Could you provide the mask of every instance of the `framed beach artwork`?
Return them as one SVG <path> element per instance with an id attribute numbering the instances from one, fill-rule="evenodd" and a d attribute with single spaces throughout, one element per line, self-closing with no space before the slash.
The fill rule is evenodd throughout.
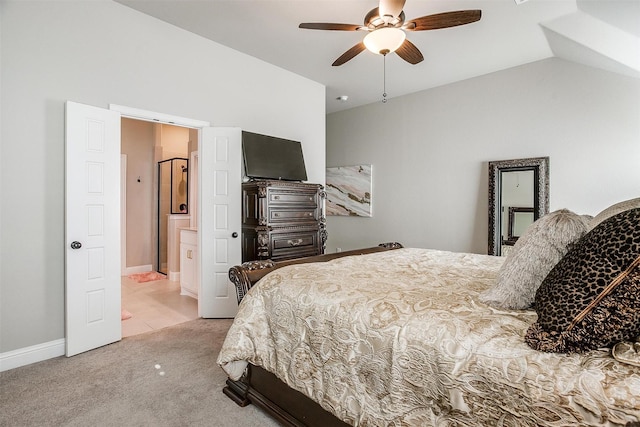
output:
<path id="1" fill-rule="evenodd" d="M 356 165 L 352 166 L 331 167 L 326 169 L 326 215 L 349 216 L 372 217 L 371 203 L 372 185 L 372 165 Z"/>

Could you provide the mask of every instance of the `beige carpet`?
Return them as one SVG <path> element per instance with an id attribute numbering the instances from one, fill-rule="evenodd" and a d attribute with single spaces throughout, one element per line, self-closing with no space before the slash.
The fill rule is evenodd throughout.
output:
<path id="1" fill-rule="evenodd" d="M 226 377 L 215 361 L 231 321 L 198 319 L 160 330 L 126 338 L 119 342 L 69 358 L 61 357 L 0 373 L 0 426 L 230 426 L 237 427 L 278 426 L 275 421 L 252 405 L 242 409 L 222 394 L 222 390 Z"/>

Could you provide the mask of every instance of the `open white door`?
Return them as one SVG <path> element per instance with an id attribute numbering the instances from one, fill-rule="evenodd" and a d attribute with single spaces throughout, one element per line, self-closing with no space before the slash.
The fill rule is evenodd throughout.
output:
<path id="1" fill-rule="evenodd" d="M 241 263 L 241 183 L 242 179 L 241 156 L 241 130 L 237 128 L 218 128 L 206 127 L 202 129 L 199 147 L 198 190 L 198 227 L 199 249 L 198 253 L 200 270 L 199 315 L 206 318 L 225 318 L 234 317 L 237 311 L 237 301 L 235 288 L 228 277 L 228 272 L 231 267 Z"/>
<path id="2" fill-rule="evenodd" d="M 71 356 L 121 339 L 120 212 L 120 113 L 67 101 L 66 106 L 66 160 L 65 253 L 66 355 Z"/>

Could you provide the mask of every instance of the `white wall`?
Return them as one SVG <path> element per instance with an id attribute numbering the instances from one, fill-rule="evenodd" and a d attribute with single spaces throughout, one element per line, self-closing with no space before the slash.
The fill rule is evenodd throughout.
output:
<path id="1" fill-rule="evenodd" d="M 236 126 L 248 130 L 302 141 L 307 161 L 309 181 L 323 183 L 325 170 L 325 108 L 324 87 L 316 83 L 189 33 L 111 1 L 3 1 L 0 25 L 1 83 L 2 87 L 1 112 L 0 231 L 2 238 L 0 245 L 0 353 L 61 339 L 64 331 L 64 101 L 69 100 L 107 108 L 110 103 L 212 122 L 214 126 Z"/>
<path id="2" fill-rule="evenodd" d="M 408 246 L 481 253 L 487 252 L 488 204 L 488 161 L 550 156 L 550 209 L 554 210 L 566 207 L 578 213 L 593 215 L 615 202 L 640 196 L 640 80 L 586 67 L 558 59 L 548 59 L 461 82 L 353 109 L 327 115 L 327 167 L 371 163 L 373 167 L 372 218 L 330 217 L 326 221 L 329 234 L 327 250 L 360 248 L 388 241 L 398 241 Z"/>

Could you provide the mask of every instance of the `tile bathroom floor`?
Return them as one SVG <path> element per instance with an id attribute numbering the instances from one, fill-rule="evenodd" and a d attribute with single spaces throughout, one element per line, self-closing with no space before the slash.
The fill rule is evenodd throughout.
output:
<path id="1" fill-rule="evenodd" d="M 198 318 L 197 300 L 188 296 L 180 295 L 180 284 L 176 281 L 162 280 L 139 283 L 125 276 L 121 276 L 122 309 L 131 313 L 132 317 L 122 321 L 122 337 L 126 337 L 163 328 Z"/>

